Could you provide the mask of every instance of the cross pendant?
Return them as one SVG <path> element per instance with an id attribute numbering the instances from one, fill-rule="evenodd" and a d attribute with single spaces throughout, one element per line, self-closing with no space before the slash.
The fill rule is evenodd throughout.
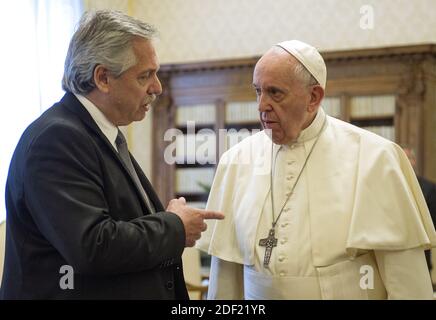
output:
<path id="1" fill-rule="evenodd" d="M 262 246 L 266 247 L 265 251 L 264 262 L 264 267 L 268 267 L 270 260 L 273 247 L 277 246 L 277 238 L 275 238 L 275 232 L 274 228 L 269 229 L 269 234 L 267 238 L 261 239 L 260 238 L 259 245 Z"/>

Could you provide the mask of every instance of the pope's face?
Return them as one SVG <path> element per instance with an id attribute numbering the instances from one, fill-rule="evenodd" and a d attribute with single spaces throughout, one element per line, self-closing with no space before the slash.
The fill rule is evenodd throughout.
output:
<path id="1" fill-rule="evenodd" d="M 151 41 L 143 39 L 134 39 L 132 47 L 136 57 L 137 63 L 116 78 L 112 76 L 109 82 L 110 86 L 109 92 L 110 96 L 111 111 L 114 124 L 118 126 L 123 125 L 127 125 L 134 121 L 139 121 L 143 119 L 150 107 L 151 102 L 162 92 L 162 87 L 157 75 L 159 65 L 155 51 Z"/>
<path id="2" fill-rule="evenodd" d="M 260 118 L 263 128 L 272 130 L 272 139 L 275 144 L 287 144 L 297 139 L 301 131 L 310 125 L 314 118 L 317 110 L 312 110 L 309 106 L 311 99 L 311 86 L 303 84 L 301 80 L 295 76 L 293 69 L 297 60 L 282 49 L 274 48 L 269 51 L 260 59 L 256 65 L 253 76 L 253 85 L 256 91 L 258 106 L 260 114 Z"/>

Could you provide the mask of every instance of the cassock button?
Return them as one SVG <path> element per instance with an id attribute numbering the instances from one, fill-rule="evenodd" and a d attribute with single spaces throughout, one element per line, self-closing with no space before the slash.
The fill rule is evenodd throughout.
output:
<path id="1" fill-rule="evenodd" d="M 282 238 L 280 241 L 281 244 L 285 244 L 287 242 L 287 238 Z"/>
<path id="2" fill-rule="evenodd" d="M 290 210 L 290 208 L 288 207 L 284 209 L 284 212 L 289 212 Z"/>
<path id="3" fill-rule="evenodd" d="M 283 262 L 285 258 L 283 255 L 280 255 L 278 259 L 280 262 Z"/>
<path id="4" fill-rule="evenodd" d="M 292 176 L 287 176 L 287 178 L 285 178 L 289 181 L 292 180 L 293 176 L 291 175 Z"/>
<path id="5" fill-rule="evenodd" d="M 289 224 L 286 222 L 285 222 L 281 224 L 281 227 L 284 228 Z"/>
<path id="6" fill-rule="evenodd" d="M 282 277 L 286 276 L 286 273 L 283 271 L 282 270 L 279 274 L 280 277 Z"/>

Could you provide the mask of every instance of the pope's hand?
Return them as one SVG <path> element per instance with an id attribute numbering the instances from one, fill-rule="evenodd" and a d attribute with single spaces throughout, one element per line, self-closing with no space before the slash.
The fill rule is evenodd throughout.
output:
<path id="1" fill-rule="evenodd" d="M 221 220 L 224 219 L 224 215 L 220 212 L 210 211 L 199 209 L 194 208 L 187 206 L 185 198 L 181 197 L 181 198 L 171 200 L 168 205 L 166 211 L 174 213 L 179 216 L 182 221 L 184 225 L 186 237 L 185 246 L 190 247 L 194 246 L 196 241 L 201 237 L 201 233 L 207 229 L 207 224 L 203 221 L 206 219 L 217 219 Z"/>

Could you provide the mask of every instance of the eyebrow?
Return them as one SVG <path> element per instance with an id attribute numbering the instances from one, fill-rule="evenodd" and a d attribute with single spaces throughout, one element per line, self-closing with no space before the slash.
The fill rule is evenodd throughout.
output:
<path id="1" fill-rule="evenodd" d="M 159 67 L 157 68 L 150 68 L 143 71 L 139 73 L 139 76 L 146 75 L 144 74 L 151 73 L 157 73 L 159 69 Z"/>
<path id="2" fill-rule="evenodd" d="M 282 93 L 287 92 L 281 88 L 280 88 L 276 86 L 267 86 L 266 89 L 268 91 L 273 90 L 271 89 L 278 91 Z M 252 83 L 252 85 L 254 89 L 258 89 L 259 87 L 254 83 Z"/>
<path id="3" fill-rule="evenodd" d="M 282 93 L 286 92 L 281 88 L 275 86 L 271 86 L 266 88 L 268 89 L 266 90 L 270 90 L 273 89 Z"/>

